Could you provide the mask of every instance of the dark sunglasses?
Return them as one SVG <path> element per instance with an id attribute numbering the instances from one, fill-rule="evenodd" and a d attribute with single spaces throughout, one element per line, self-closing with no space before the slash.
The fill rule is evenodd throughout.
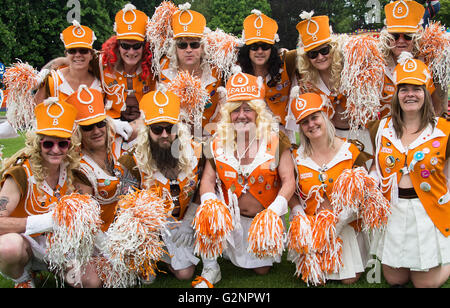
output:
<path id="1" fill-rule="evenodd" d="M 308 51 L 306 54 L 308 58 L 313 59 L 317 58 L 319 54 L 324 55 L 324 56 L 329 54 L 331 49 L 332 48 L 328 45 L 318 50 L 312 51 Z"/>
<path id="2" fill-rule="evenodd" d="M 396 33 L 392 34 L 394 38 L 395 42 L 396 41 L 400 38 L 401 34 L 407 42 L 408 41 L 412 40 L 413 36 L 412 38 L 412 35 L 406 34 L 405 34 Z"/>
<path id="3" fill-rule="evenodd" d="M 88 54 L 90 51 L 90 49 L 86 48 L 70 48 L 72 49 L 67 49 L 67 53 L 73 55 L 75 55 L 77 52 L 83 55 Z"/>
<path id="4" fill-rule="evenodd" d="M 129 44 L 121 42 L 120 44 L 119 42 L 119 45 L 122 49 L 127 50 L 131 49 L 132 48 L 133 50 L 137 50 L 141 48 L 143 46 L 143 42 L 141 42 L 133 44 Z"/>
<path id="5" fill-rule="evenodd" d="M 106 121 L 102 121 L 93 124 L 84 126 L 85 125 L 80 125 L 80 127 L 84 132 L 88 132 L 93 130 L 95 128 L 93 127 L 102 128 L 106 126 Z"/>
<path id="6" fill-rule="evenodd" d="M 165 130 L 167 134 L 171 134 L 172 129 L 174 125 L 172 124 L 171 124 L 167 126 L 155 125 L 151 125 L 150 128 L 152 132 L 156 135 L 161 135 L 163 132 Z"/>
<path id="7" fill-rule="evenodd" d="M 41 140 L 41 144 L 44 149 L 48 150 L 53 148 L 55 144 L 61 149 L 64 150 L 68 148 L 70 144 L 70 140 L 64 140 L 56 142 L 57 141 L 45 140 Z"/>
<path id="8" fill-rule="evenodd" d="M 176 44 L 179 49 L 187 49 L 188 45 L 189 45 L 191 49 L 196 49 L 200 48 L 200 42 L 196 41 L 192 42 L 177 42 L 177 44 Z"/>
<path id="9" fill-rule="evenodd" d="M 271 45 L 266 43 L 254 43 L 249 46 L 250 50 L 255 51 L 259 50 L 260 48 L 264 51 L 269 50 L 271 47 Z"/>

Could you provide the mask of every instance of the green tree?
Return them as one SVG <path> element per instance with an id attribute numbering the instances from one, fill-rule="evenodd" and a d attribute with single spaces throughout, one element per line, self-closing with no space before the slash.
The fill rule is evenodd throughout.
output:
<path id="1" fill-rule="evenodd" d="M 441 3 L 441 7 L 437 15 L 434 19 L 440 21 L 442 24 L 448 26 L 446 27 L 450 27 L 450 0 L 441 0 L 440 3 Z"/>

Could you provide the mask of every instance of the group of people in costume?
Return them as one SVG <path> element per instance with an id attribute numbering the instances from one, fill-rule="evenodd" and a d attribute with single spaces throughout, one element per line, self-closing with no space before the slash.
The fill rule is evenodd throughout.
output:
<path id="1" fill-rule="evenodd" d="M 372 255 L 382 261 L 384 278 L 390 285 L 401 286 L 411 281 L 417 287 L 440 287 L 450 277 L 450 194 L 448 159 L 450 154 L 446 91 L 449 80 L 450 38 L 438 22 L 422 27 L 423 6 L 412 0 L 399 0 L 385 6 L 386 26 L 378 39 L 368 36 L 351 37 L 333 34 L 328 17 L 302 11 L 297 28 L 299 37 L 297 49 L 290 51 L 278 47 L 277 22 L 256 9 L 244 20 L 241 39 L 220 30 L 210 31 L 202 14 L 191 9 L 188 3 L 178 6 L 164 0 L 150 18 L 129 3 L 115 15 L 114 35 L 103 44 L 101 52 L 91 48 L 96 36 L 90 28 L 75 21 L 61 33 L 66 57 L 55 60 L 39 72 L 21 62 L 9 67 L 5 73 L 9 124 L 16 130 L 27 130 L 25 147 L 3 162 L 0 196 L 0 273 L 20 286 L 32 286 L 35 271 L 50 270 L 73 287 L 128 287 L 152 282 L 159 275 L 157 263 L 165 262 L 178 280 L 193 280 L 192 287 L 209 289 L 221 281 L 219 258 L 229 259 L 232 264 L 264 276 L 286 251 L 289 260 L 295 264 L 295 274 L 309 285 L 321 285 L 332 279 L 348 284 L 358 281 Z M 201 275 L 194 278 L 197 265 L 202 265 Z"/>

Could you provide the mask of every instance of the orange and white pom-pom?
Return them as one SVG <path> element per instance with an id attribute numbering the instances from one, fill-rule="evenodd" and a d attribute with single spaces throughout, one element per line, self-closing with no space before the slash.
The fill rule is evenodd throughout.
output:
<path id="1" fill-rule="evenodd" d="M 367 171 L 361 167 L 350 169 L 344 170 L 334 183 L 332 191 L 331 200 L 334 212 L 338 215 L 344 208 L 350 208 L 356 213 L 358 213 L 361 203 L 364 202 L 365 198 L 366 182 L 372 180 L 368 175 Z"/>
<path id="2" fill-rule="evenodd" d="M 156 9 L 150 20 L 148 22 L 146 28 L 146 39 L 150 44 L 150 48 L 152 51 L 152 69 L 155 76 L 159 76 L 161 68 L 160 61 L 163 55 L 167 54 L 170 45 L 169 44 L 173 35 L 173 31 L 171 25 L 171 18 L 178 9 L 171 1 L 163 1 Z"/>
<path id="3" fill-rule="evenodd" d="M 104 285 L 110 287 L 128 287 L 136 283 L 139 277 L 147 279 L 152 275 L 156 275 L 156 262 L 160 261 L 167 253 L 160 237 L 161 232 L 166 228 L 172 207 L 168 206 L 166 201 L 162 199 L 154 192 L 150 190 L 143 190 L 139 191 L 131 192 L 120 199 L 117 206 L 118 210 L 115 221 L 111 225 L 106 233 L 107 240 L 102 253 L 107 256 L 115 275 L 111 275 L 104 273 L 100 276 L 107 277 L 115 277 L 113 281 L 104 281 Z"/>
<path id="4" fill-rule="evenodd" d="M 350 129 L 355 130 L 360 126 L 364 126 L 370 121 L 376 119 L 380 106 L 381 89 L 383 84 L 385 61 L 378 46 L 378 41 L 374 38 L 370 36 L 357 36 L 350 38 L 343 48 L 344 65 L 342 70 L 340 92 L 346 95 L 347 99 L 346 106 L 346 110 L 343 115 L 349 120 Z"/>
<path id="5" fill-rule="evenodd" d="M 49 234 L 47 239 L 48 251 L 47 258 L 50 270 L 62 275 L 66 269 L 69 260 L 74 261 L 71 263 L 79 265 L 78 271 L 88 264 L 91 259 L 94 249 L 95 236 L 100 231 L 100 227 L 102 222 L 100 218 L 100 206 L 97 201 L 90 196 L 73 193 L 73 194 L 64 196 L 57 202 L 54 211 L 53 218 L 55 225 L 53 233 Z"/>
<path id="6" fill-rule="evenodd" d="M 382 193 L 378 188 L 374 188 L 371 192 L 368 192 L 367 196 L 364 203 L 362 205 L 360 211 L 361 212 L 360 216 L 362 220 L 363 230 L 383 229 L 387 224 L 388 219 L 391 213 L 390 206 L 390 202 L 386 199 Z"/>
<path id="7" fill-rule="evenodd" d="M 321 256 L 316 253 L 312 253 L 303 255 L 295 262 L 296 266 L 296 270 L 295 274 L 298 278 L 301 274 L 301 279 L 309 285 L 310 283 L 314 285 L 321 285 L 325 283 L 326 279 L 326 275 L 322 269 L 321 262 Z"/>
<path id="8" fill-rule="evenodd" d="M 248 233 L 248 252 L 252 253 L 259 258 L 272 257 L 279 257 L 282 255 L 284 247 L 283 241 L 284 231 L 284 226 L 281 218 L 276 213 L 266 208 L 255 216 L 250 226 Z"/>
<path id="9" fill-rule="evenodd" d="M 205 201 L 198 207 L 192 224 L 195 231 L 195 246 L 194 250 L 196 254 L 209 259 L 217 257 L 221 255 L 223 251 L 225 243 L 227 237 L 233 229 L 233 224 L 232 217 L 228 208 L 223 202 L 217 199 L 209 199 Z"/>
<path id="10" fill-rule="evenodd" d="M 220 75 L 224 80 L 228 80 L 231 75 L 231 69 L 233 65 L 237 62 L 239 39 L 231 34 L 226 33 L 220 29 L 216 29 L 216 31 L 212 31 L 206 34 L 204 38 L 204 51 L 206 56 L 205 60 L 214 67 L 218 69 Z"/>
<path id="11" fill-rule="evenodd" d="M 442 86 L 446 88 L 450 80 L 450 36 L 446 31 L 445 27 L 440 24 L 440 22 L 430 21 L 430 22 L 423 32 L 419 41 L 419 52 L 418 57 L 423 58 L 433 75 L 433 79 L 439 83 Z"/>
<path id="12" fill-rule="evenodd" d="M 203 87 L 200 79 L 191 75 L 188 71 L 179 72 L 169 85 L 168 90 L 176 94 L 180 97 L 180 117 L 189 124 L 192 124 L 196 127 L 201 127 L 204 108 L 210 97 L 208 92 Z"/>
<path id="13" fill-rule="evenodd" d="M 332 211 L 326 210 L 321 210 L 316 216 L 315 222 L 312 231 L 313 240 L 312 242 L 312 246 L 315 251 L 322 252 L 325 250 L 333 250 L 337 237 L 335 228 L 337 220 L 336 215 Z"/>
<path id="14" fill-rule="evenodd" d="M 306 254 L 311 251 L 312 237 L 312 227 L 315 221 L 315 216 L 303 215 L 300 214 L 295 216 L 290 225 L 288 233 L 288 242 L 287 244 L 289 251 L 295 254 Z"/>
<path id="15" fill-rule="evenodd" d="M 39 85 L 41 78 L 37 70 L 27 63 L 19 62 L 7 68 L 4 74 L 3 82 L 8 90 L 8 95 L 6 99 L 6 105 L 7 109 L 6 116 L 12 127 L 16 130 L 31 130 L 34 122 L 35 115 L 34 114 L 35 103 L 33 99 L 33 92 Z"/>

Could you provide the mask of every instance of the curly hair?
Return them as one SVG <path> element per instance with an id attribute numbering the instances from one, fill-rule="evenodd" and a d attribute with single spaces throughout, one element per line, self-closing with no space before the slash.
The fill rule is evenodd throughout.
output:
<path id="1" fill-rule="evenodd" d="M 297 49 L 297 61 L 296 66 L 300 76 L 299 85 L 303 93 L 308 92 L 317 92 L 315 86 L 318 82 L 320 77 L 319 72 L 316 68 L 314 68 L 301 45 L 300 40 Z M 331 41 L 328 43 L 331 47 L 330 56 L 332 60 L 330 68 L 331 77 L 330 79 L 331 87 L 330 91 L 338 93 L 340 86 L 340 77 L 343 66 L 343 57 L 341 51 L 342 50 L 341 45 L 345 42 L 346 36 L 342 35 L 331 35 Z"/>
<path id="2" fill-rule="evenodd" d="M 267 63 L 268 71 L 271 78 L 267 85 L 270 87 L 275 87 L 281 80 L 281 76 L 280 69 L 282 69 L 284 64 L 279 55 L 279 51 L 277 45 L 271 45 L 271 51 L 270 56 Z M 250 45 L 244 45 L 239 48 L 238 55 L 238 62 L 242 69 L 243 73 L 254 75 L 253 65 L 249 55 L 250 51 Z"/>
<path id="3" fill-rule="evenodd" d="M 232 124 L 230 115 L 232 111 L 240 107 L 243 103 L 247 103 L 257 114 L 256 123 L 256 138 L 260 140 L 268 140 L 270 133 L 278 129 L 278 123 L 273 116 L 267 109 L 265 101 L 260 99 L 255 99 L 257 100 L 233 102 L 228 102 L 222 105 L 220 112 L 221 112 L 221 118 L 217 125 L 217 134 L 219 138 L 224 146 L 231 145 L 234 149 L 236 146 L 236 132 Z"/>
<path id="4" fill-rule="evenodd" d="M 48 174 L 47 168 L 43 165 L 43 158 L 41 152 L 41 141 L 44 137 L 44 136 L 33 131 L 27 132 L 25 143 L 25 147 L 8 159 L 6 160 L 0 173 L 2 177 L 5 171 L 14 166 L 20 165 L 24 160 L 29 159 L 32 172 L 36 182 L 36 186 L 39 192 L 42 193 L 41 189 L 42 185 Z M 80 158 L 80 154 L 79 150 L 80 144 L 79 139 L 74 135 L 70 138 L 71 142 L 64 161 L 67 163 L 67 182 L 69 191 L 74 191 L 73 180 L 74 182 L 73 170 L 79 168 Z"/>
<path id="5" fill-rule="evenodd" d="M 115 35 L 102 44 L 102 65 L 108 67 L 111 71 L 114 70 L 117 65 L 123 65 L 123 61 L 120 56 L 119 49 L 119 41 Z M 141 62 L 142 73 L 142 77 L 144 80 L 148 78 L 153 70 L 151 70 L 152 64 L 152 53 L 150 49 L 150 43 L 145 41 L 144 42 L 144 47 Z"/>
<path id="6" fill-rule="evenodd" d="M 141 179 L 142 184 L 142 188 L 149 188 L 154 185 L 155 180 L 154 175 L 158 170 L 156 166 L 156 162 L 153 160 L 150 145 L 150 131 L 149 126 L 143 125 L 138 132 L 137 143 L 135 154 L 137 164 L 136 166 L 141 173 L 145 175 L 145 177 Z M 189 180 L 193 180 L 195 176 L 191 161 L 193 158 L 191 143 L 192 139 L 190 131 L 186 124 L 179 122 L 177 125 L 177 139 L 172 144 L 172 154 L 176 150 L 178 154 L 178 167 L 180 172 L 184 172 Z M 175 145 L 179 148 L 174 149 Z"/>

